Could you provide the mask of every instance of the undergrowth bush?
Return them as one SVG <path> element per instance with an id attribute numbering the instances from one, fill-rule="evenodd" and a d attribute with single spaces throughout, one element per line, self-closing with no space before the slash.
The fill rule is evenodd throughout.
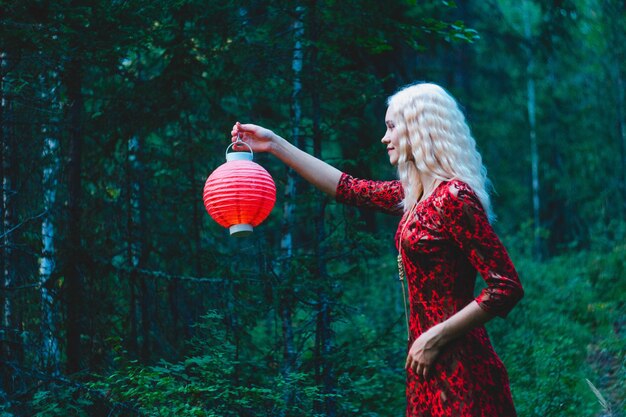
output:
<path id="1" fill-rule="evenodd" d="M 118 368 L 106 377 L 94 376 L 91 380 L 71 385 L 54 385 L 35 394 L 32 404 L 36 417 L 87 416 L 126 416 L 137 415 L 175 417 L 273 416 L 278 407 L 283 407 L 284 394 L 290 385 L 304 387 L 309 376 L 293 372 L 288 383 L 279 374 L 269 375 L 252 375 L 248 372 L 242 372 L 238 375 L 234 368 L 239 365 L 234 359 L 234 347 L 229 341 L 223 329 L 222 316 L 216 312 L 205 316 L 201 325 L 203 331 L 191 342 L 193 355 L 179 362 L 160 361 L 157 365 L 147 366 L 125 359 L 123 352 L 117 357 Z M 317 394 L 315 388 L 300 390 L 302 402 L 291 412 L 298 412 L 299 407 L 308 408 Z"/>
<path id="2" fill-rule="evenodd" d="M 522 258 L 515 261 L 525 289 L 525 297 L 506 320 L 495 320 L 488 325 L 495 344 L 508 369 L 515 401 L 520 416 L 620 416 L 624 403 L 624 331 L 614 329 L 614 323 L 624 321 L 624 286 L 623 279 L 626 269 L 624 249 L 619 247 L 610 253 L 582 252 L 560 256 L 541 263 Z M 587 381 L 588 378 L 607 399 L 610 409 L 603 410 Z M 622 377 L 605 381 L 605 372 L 619 373 Z M 598 360 L 611 363 L 614 368 L 610 371 Z M 598 357 L 598 348 L 605 354 Z"/>
<path id="3" fill-rule="evenodd" d="M 318 416 L 319 404 L 332 396 L 337 405 L 337 416 L 353 415 L 390 417 L 403 414 L 404 384 L 404 347 L 397 343 L 403 331 L 401 320 L 392 323 L 399 307 L 386 305 L 379 295 L 395 282 L 379 282 L 381 268 L 386 270 L 389 265 L 370 260 L 373 265 L 385 266 L 371 268 L 372 278 L 364 278 L 364 288 L 347 291 L 347 298 L 361 298 L 361 304 L 352 303 L 349 318 L 335 323 L 336 339 L 331 360 L 334 364 L 335 393 L 324 395 L 316 384 L 310 348 L 304 348 L 297 371 L 286 381 L 277 366 L 268 366 L 263 351 L 246 350 L 254 357 L 239 360 L 220 314 L 212 313 L 205 316 L 187 357 L 177 362 L 162 362 L 148 366 L 131 361 L 119 349 L 117 362 L 109 375 L 95 375 L 63 383 L 47 384 L 33 394 L 30 404 L 35 416 L 122 416 L 145 415 L 172 416 L 272 416 L 285 407 L 285 394 L 290 392 L 297 398 L 288 415 Z M 623 417 L 626 374 L 624 364 L 625 340 L 626 244 L 601 252 L 581 252 L 563 255 L 541 263 L 513 255 L 526 292 L 525 297 L 505 320 L 496 319 L 488 324 L 490 335 L 509 372 L 514 400 L 520 416 Z M 261 328 L 249 332 L 253 344 L 268 345 Z"/>

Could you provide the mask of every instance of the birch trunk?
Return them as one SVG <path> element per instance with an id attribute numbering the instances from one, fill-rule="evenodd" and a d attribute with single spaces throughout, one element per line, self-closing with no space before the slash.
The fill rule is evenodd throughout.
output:
<path id="1" fill-rule="evenodd" d="M 42 235 L 42 251 L 40 259 L 39 277 L 41 302 L 41 341 L 40 362 L 41 368 L 56 376 L 60 374 L 60 349 L 57 337 L 59 316 L 58 306 L 52 289 L 54 286 L 51 280 L 56 264 L 56 250 L 55 246 L 56 234 L 55 224 L 56 202 L 56 197 L 60 167 L 58 129 L 58 115 L 60 110 L 58 100 L 58 75 L 53 71 L 47 75 L 41 76 L 42 100 L 52 110 L 52 116 L 49 122 L 42 125 L 43 147 L 42 157 L 43 163 L 43 190 L 44 214 L 41 227 Z"/>
<path id="2" fill-rule="evenodd" d="M 287 276 L 291 272 L 281 267 L 280 273 L 283 283 L 282 287 L 284 292 L 280 298 L 280 313 L 283 336 L 283 359 L 282 374 L 286 381 L 286 390 L 284 394 L 285 407 L 280 413 L 283 417 L 293 405 L 295 400 L 295 389 L 292 385 L 291 374 L 297 369 L 296 358 L 297 354 L 294 340 L 293 321 L 292 323 L 294 298 L 292 288 L 284 282 L 289 283 Z M 304 34 L 304 27 L 303 23 L 304 7 L 299 4 L 296 8 L 296 17 L 293 24 L 294 46 L 292 58 L 293 86 L 291 101 L 291 110 L 292 140 L 294 145 L 300 148 L 301 100 L 302 88 L 301 77 L 303 61 L 302 38 Z M 282 222 L 281 255 L 283 262 L 287 263 L 294 253 L 292 231 L 294 223 L 294 218 L 296 191 L 296 173 L 288 167 L 287 172 L 287 182 L 284 195 L 284 209 Z"/>
<path id="3" fill-rule="evenodd" d="M 532 50 L 532 39 L 530 18 L 528 1 L 525 0 L 523 4 L 524 31 L 525 39 L 527 43 L 527 65 L 526 69 L 527 83 L 527 110 L 529 125 L 529 135 L 531 159 L 532 199 L 534 231 L 533 242 L 534 240 L 533 249 L 534 257 L 539 261 L 542 257 L 541 219 L 540 216 L 540 190 L 539 167 L 539 155 L 537 142 L 536 125 L 536 108 L 534 68 L 535 64 L 534 52 Z"/>

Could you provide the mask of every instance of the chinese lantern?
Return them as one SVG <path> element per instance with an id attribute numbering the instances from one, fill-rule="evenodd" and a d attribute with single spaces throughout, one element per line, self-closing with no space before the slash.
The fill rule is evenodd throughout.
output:
<path id="1" fill-rule="evenodd" d="M 247 145 L 251 152 L 227 152 L 234 144 L 229 145 L 226 151 L 226 162 L 213 171 L 205 183 L 203 195 L 204 204 L 209 215 L 221 226 L 229 228 L 231 236 L 243 236 L 248 234 L 268 216 L 274 206 L 276 198 L 276 189 L 273 179 L 265 169 L 253 161 L 253 152 L 249 145 L 239 139 L 236 143 Z"/>

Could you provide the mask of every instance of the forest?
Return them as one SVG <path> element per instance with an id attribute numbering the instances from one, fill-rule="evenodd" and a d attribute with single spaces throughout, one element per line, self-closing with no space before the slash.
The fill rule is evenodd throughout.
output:
<path id="1" fill-rule="evenodd" d="M 222 163 L 235 121 L 264 125 L 305 150 L 355 177 L 386 180 L 398 178 L 380 141 L 385 131 L 386 98 L 403 86 L 422 80 L 445 87 L 461 104 L 493 185 L 494 227 L 508 250 L 525 289 L 525 297 L 506 318 L 488 322 L 488 333 L 509 374 L 514 402 L 520 416 L 626 417 L 626 3 L 619 0 L 385 0 L 56 0 L 0 0 L 0 119 L 2 195 L 0 309 L 0 416 L 382 416 L 404 416 L 406 337 L 393 238 L 398 218 L 339 204 L 313 188 L 270 154 L 255 154 L 255 161 L 270 172 L 277 186 L 276 205 L 266 221 L 245 238 L 233 238 L 207 214 L 201 196 L 207 176 Z"/>

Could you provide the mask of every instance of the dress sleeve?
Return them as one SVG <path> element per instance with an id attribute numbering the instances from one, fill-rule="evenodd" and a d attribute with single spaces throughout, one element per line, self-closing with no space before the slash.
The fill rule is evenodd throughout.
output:
<path id="1" fill-rule="evenodd" d="M 465 184 L 450 183 L 446 202 L 442 207 L 445 226 L 451 237 L 467 256 L 470 262 L 482 276 L 487 285 L 475 300 L 482 309 L 494 315 L 505 317 L 523 296 L 524 292 L 517 273 L 506 250 L 490 224 L 480 201 L 473 191 Z"/>
<path id="2" fill-rule="evenodd" d="M 345 173 L 343 173 L 337 186 L 336 193 L 336 199 L 338 202 L 361 207 L 372 208 L 390 214 L 400 215 L 403 213 L 402 202 L 404 195 L 400 181 L 377 181 L 357 179 Z"/>

